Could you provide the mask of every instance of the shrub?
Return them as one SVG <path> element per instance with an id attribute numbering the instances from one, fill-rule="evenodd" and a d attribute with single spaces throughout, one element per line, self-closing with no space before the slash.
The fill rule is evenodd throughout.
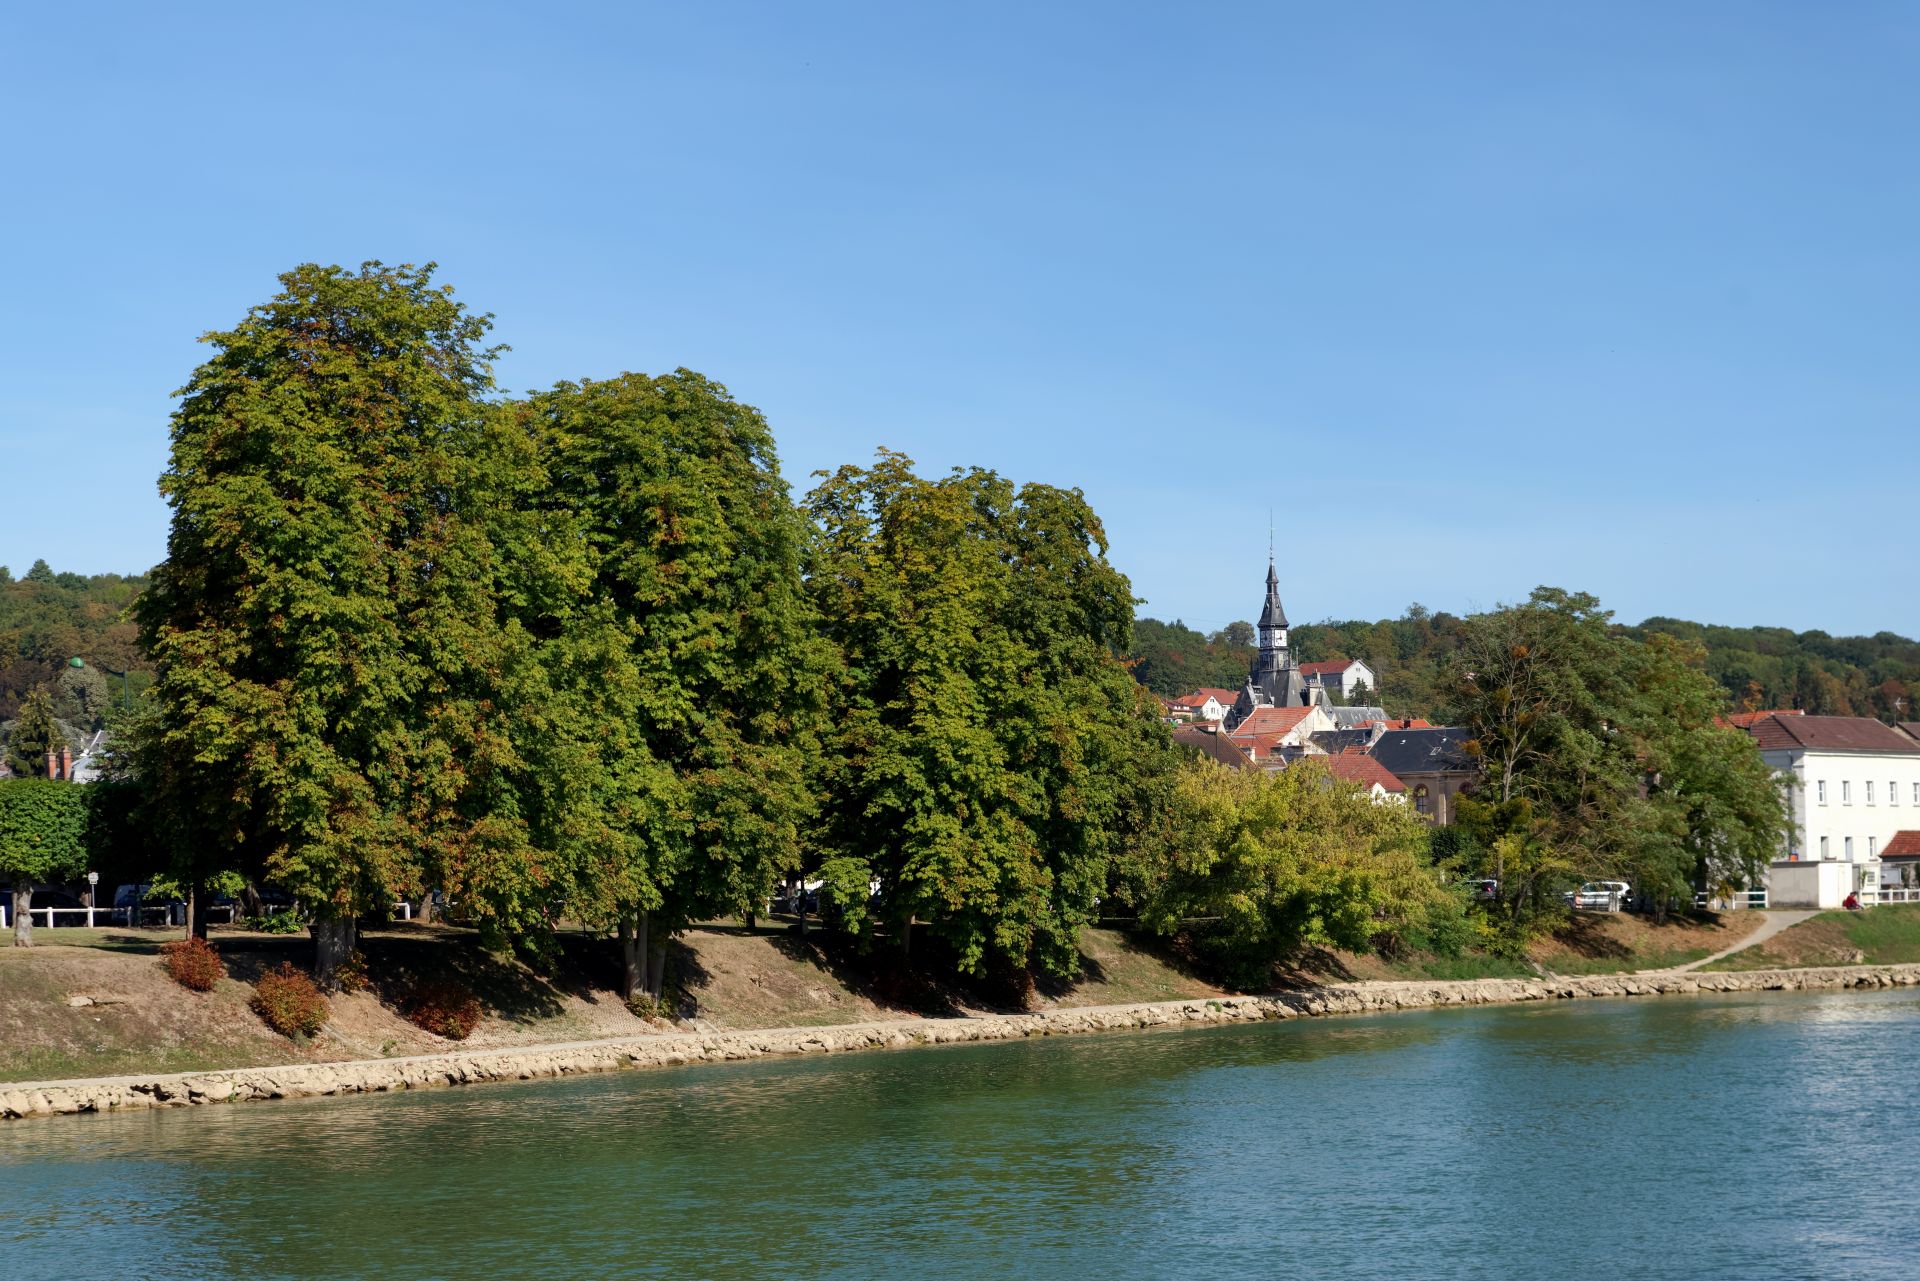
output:
<path id="1" fill-rule="evenodd" d="M 263 916 L 248 918 L 246 922 L 248 929 L 271 934 L 296 934 L 305 928 L 297 912 L 290 908 L 270 912 Z"/>
<path id="2" fill-rule="evenodd" d="M 482 1013 L 480 1002 L 471 990 L 459 983 L 449 980 L 439 980 L 424 984 L 413 993 L 406 1005 L 406 1015 L 411 1022 L 425 1030 L 453 1040 L 464 1040 L 479 1023 Z"/>
<path id="3" fill-rule="evenodd" d="M 265 974 L 256 982 L 251 1005 L 270 1027 L 284 1035 L 313 1035 L 330 1017 L 330 1005 L 308 975 L 284 961 L 278 968 Z"/>
<path id="4" fill-rule="evenodd" d="M 203 992 L 211 991 L 225 974 L 225 968 L 216 951 L 206 940 L 196 936 L 180 941 L 174 941 L 161 946 L 162 963 L 170 977 L 188 989 Z"/>
<path id="5" fill-rule="evenodd" d="M 347 994 L 353 994 L 368 990 L 372 986 L 364 953 L 356 948 L 348 953 L 335 970 L 335 981 L 340 991 Z"/>

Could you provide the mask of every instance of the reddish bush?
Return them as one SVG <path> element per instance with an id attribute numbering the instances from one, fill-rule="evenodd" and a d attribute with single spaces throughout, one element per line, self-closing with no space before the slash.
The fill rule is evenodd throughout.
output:
<path id="1" fill-rule="evenodd" d="M 406 1005 L 406 1016 L 417 1026 L 448 1039 L 463 1040 L 474 1030 L 483 1015 L 480 1002 L 470 989 L 456 982 L 442 980 L 424 984 L 413 993 Z"/>
<path id="2" fill-rule="evenodd" d="M 330 1015 L 330 1005 L 307 974 L 284 961 L 278 968 L 263 975 L 255 984 L 255 992 L 251 1002 L 253 1008 L 271 1028 L 285 1035 L 310 1035 L 319 1030 Z"/>
<path id="3" fill-rule="evenodd" d="M 206 940 L 196 936 L 164 944 L 161 949 L 162 963 L 170 977 L 188 989 L 203 992 L 211 991 L 225 974 L 225 968 L 216 951 Z"/>

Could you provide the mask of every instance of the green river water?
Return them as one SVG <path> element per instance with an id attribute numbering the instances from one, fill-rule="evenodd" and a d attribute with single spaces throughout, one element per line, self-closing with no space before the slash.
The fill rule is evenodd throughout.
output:
<path id="1" fill-rule="evenodd" d="M 1125 1034 L 628 1073 L 564 1081 L 370 1097 L 32 1121 L 0 1126 L 0 1279 L 84 1278 L 1058 1277 L 1866 1278 L 1920 1278 L 1920 1119 L 1905 1102 L 1920 1063 L 1920 992 L 1597 1001 Z"/>

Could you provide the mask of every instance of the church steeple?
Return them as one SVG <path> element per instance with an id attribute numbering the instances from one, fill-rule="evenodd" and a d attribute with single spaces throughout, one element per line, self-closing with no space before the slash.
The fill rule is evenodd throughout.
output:
<path id="1" fill-rule="evenodd" d="M 1283 633 L 1289 625 L 1279 596 L 1276 567 L 1271 552 L 1266 584 L 1266 597 L 1258 625 L 1262 635 L 1261 639 L 1262 647 L 1266 647 L 1266 633 L 1271 630 L 1277 630 Z M 1285 643 L 1284 633 L 1279 642 L 1283 647 Z"/>

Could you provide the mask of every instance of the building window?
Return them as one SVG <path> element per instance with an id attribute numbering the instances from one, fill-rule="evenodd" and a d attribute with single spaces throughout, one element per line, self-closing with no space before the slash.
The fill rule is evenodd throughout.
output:
<path id="1" fill-rule="evenodd" d="M 1827 784 L 1825 780 L 1819 780 L 1816 785 L 1817 789 L 1817 800 L 1820 805 L 1826 805 L 1828 802 L 1827 789 Z"/>
<path id="2" fill-rule="evenodd" d="M 1414 788 L 1414 796 L 1416 811 L 1424 815 L 1431 813 L 1431 800 L 1428 785 L 1420 784 Z"/>
<path id="3" fill-rule="evenodd" d="M 1850 836 L 1843 838 L 1843 848 L 1845 860 L 1849 862 L 1853 862 L 1853 838 Z"/>
<path id="4" fill-rule="evenodd" d="M 1826 835 L 1819 838 L 1819 851 L 1821 860 L 1827 860 L 1829 856 L 1829 839 Z"/>
<path id="5" fill-rule="evenodd" d="M 1868 859 L 1873 861 L 1877 856 L 1877 837 L 1869 836 L 1867 839 L 1867 851 Z"/>
<path id="6" fill-rule="evenodd" d="M 1895 806 L 1899 805 L 1898 794 L 1899 796 L 1897 781 L 1890 780 L 1887 793 L 1890 805 Z"/>
<path id="7" fill-rule="evenodd" d="M 1841 805 L 1851 805 L 1851 786 L 1849 780 L 1843 780 L 1840 785 L 1841 789 Z"/>
<path id="8" fill-rule="evenodd" d="M 1874 784 L 1872 780 L 1868 780 L 1865 784 L 1865 794 L 1864 798 L 1866 806 L 1873 806 L 1875 802 Z"/>

